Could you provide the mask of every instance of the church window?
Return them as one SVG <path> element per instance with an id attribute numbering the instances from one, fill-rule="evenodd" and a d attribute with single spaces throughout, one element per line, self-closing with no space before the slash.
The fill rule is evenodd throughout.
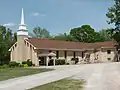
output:
<path id="1" fill-rule="evenodd" d="M 64 51 L 65 60 L 67 57 L 67 51 Z"/>
<path id="2" fill-rule="evenodd" d="M 56 51 L 56 57 L 58 60 L 59 56 L 59 51 Z"/>
<path id="3" fill-rule="evenodd" d="M 17 45 L 18 44 L 15 44 L 15 48 Z"/>

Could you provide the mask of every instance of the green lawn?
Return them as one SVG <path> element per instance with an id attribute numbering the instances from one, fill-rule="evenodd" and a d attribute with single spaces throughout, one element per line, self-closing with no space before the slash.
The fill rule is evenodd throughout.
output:
<path id="1" fill-rule="evenodd" d="M 83 90 L 83 87 L 84 81 L 80 80 L 68 79 L 64 79 L 62 80 L 61 80 L 47 84 L 40 86 L 39 86 L 28 90 Z"/>
<path id="2" fill-rule="evenodd" d="M 5 80 L 12 78 L 23 76 L 32 75 L 30 74 L 35 74 L 48 71 L 53 70 L 51 69 L 45 69 L 41 68 L 43 69 L 37 68 L 10 68 L 6 69 L 0 69 L 0 81 Z"/>

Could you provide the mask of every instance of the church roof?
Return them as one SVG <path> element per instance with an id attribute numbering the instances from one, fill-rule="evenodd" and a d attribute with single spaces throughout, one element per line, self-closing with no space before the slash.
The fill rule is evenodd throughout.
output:
<path id="1" fill-rule="evenodd" d="M 32 44 L 32 45 L 36 47 L 36 49 L 51 49 L 66 50 L 73 50 L 77 51 L 75 50 L 93 49 L 95 48 L 96 49 L 104 47 L 113 47 L 117 44 L 116 43 L 115 41 L 107 41 L 103 42 L 89 43 L 74 42 L 67 41 L 57 40 L 42 39 L 36 38 L 31 38 L 27 39 L 28 42 Z"/>

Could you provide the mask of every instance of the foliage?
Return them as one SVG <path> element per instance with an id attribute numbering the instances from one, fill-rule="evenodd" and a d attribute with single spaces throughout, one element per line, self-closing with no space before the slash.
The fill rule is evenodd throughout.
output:
<path id="1" fill-rule="evenodd" d="M 36 27 L 33 29 L 33 33 L 35 34 L 35 37 L 40 38 L 49 38 L 50 36 L 49 32 L 44 28 Z"/>
<path id="2" fill-rule="evenodd" d="M 22 64 L 27 64 L 27 61 L 22 61 Z"/>
<path id="3" fill-rule="evenodd" d="M 19 67 L 24 67 L 24 64 L 19 64 Z"/>
<path id="4" fill-rule="evenodd" d="M 0 65 L 0 69 L 4 69 L 9 68 L 9 65 L 5 64 L 1 66 Z"/>
<path id="5" fill-rule="evenodd" d="M 91 25 L 83 25 L 83 26 L 76 28 L 71 29 L 70 34 L 72 36 L 80 42 L 88 42 L 86 43 L 96 42 L 96 38 L 97 34 L 94 29 L 89 26 Z"/>
<path id="6" fill-rule="evenodd" d="M 16 61 L 12 61 L 8 64 L 10 65 L 8 66 L 13 68 L 14 67 L 18 67 L 20 63 L 14 62 Z"/>
<path id="7" fill-rule="evenodd" d="M 68 34 L 64 33 L 65 34 L 59 34 L 53 37 L 52 39 L 54 40 L 58 40 L 71 41 L 79 41 L 77 40 L 73 37 Z"/>
<path id="8" fill-rule="evenodd" d="M 15 41 L 16 43 L 16 36 L 15 35 L 17 34 L 13 34 L 11 29 L 7 28 L 3 26 L 0 26 L 0 65 L 7 64 L 9 63 L 10 57 L 10 52 L 8 51 L 11 46 L 12 46 Z"/>
<path id="9" fill-rule="evenodd" d="M 28 67 L 28 64 L 24 64 L 24 67 Z"/>
<path id="10" fill-rule="evenodd" d="M 103 29 L 98 32 L 100 36 L 99 38 L 101 38 L 101 41 L 108 41 L 112 40 L 112 38 L 111 34 L 108 32 L 112 29 L 110 28 L 106 29 Z"/>
<path id="11" fill-rule="evenodd" d="M 26 61 L 22 61 L 22 64 L 27 64 L 28 66 L 32 66 L 32 61 L 30 61 L 29 59 Z"/>
<path id="12" fill-rule="evenodd" d="M 65 65 L 65 60 L 63 59 L 56 59 L 55 62 L 56 65 Z"/>
<path id="13" fill-rule="evenodd" d="M 110 32 L 113 38 L 120 44 L 120 0 L 114 0 L 115 3 L 112 7 L 108 8 L 108 11 L 106 15 L 109 19 L 109 21 L 107 21 L 109 25 L 110 24 L 114 24 L 115 25 L 115 29 L 111 29 Z"/>

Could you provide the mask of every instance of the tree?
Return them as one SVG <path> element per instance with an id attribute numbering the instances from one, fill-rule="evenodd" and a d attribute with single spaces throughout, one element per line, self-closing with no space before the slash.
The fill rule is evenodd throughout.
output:
<path id="1" fill-rule="evenodd" d="M 50 36 L 49 32 L 44 28 L 37 27 L 33 29 L 33 33 L 35 34 L 35 37 L 40 38 L 49 38 Z"/>
<path id="2" fill-rule="evenodd" d="M 118 58 L 118 54 L 120 46 L 120 0 L 114 0 L 115 3 L 112 7 L 108 8 L 108 11 L 106 15 L 108 17 L 109 21 L 107 21 L 109 25 L 110 24 L 114 24 L 115 26 L 115 28 L 110 30 L 109 31 L 112 36 L 114 39 L 115 40 L 117 41 L 118 45 L 116 45 L 116 55 L 117 61 L 119 61 Z M 120 57 L 119 56 L 119 58 L 120 58 Z"/>
<path id="3" fill-rule="evenodd" d="M 64 33 L 65 34 L 60 34 L 53 37 L 52 39 L 54 40 L 58 40 L 71 41 L 76 41 L 73 37 L 68 34 Z"/>
<path id="4" fill-rule="evenodd" d="M 85 42 L 89 43 L 97 41 L 95 39 L 95 35 L 96 37 L 98 33 L 96 33 L 94 29 L 89 26 L 91 25 L 83 25 L 83 26 L 76 28 L 71 29 L 70 34 L 72 36 L 80 42 Z"/>
<path id="5" fill-rule="evenodd" d="M 108 32 L 112 29 L 103 29 L 98 32 L 99 33 L 99 37 L 101 40 L 102 41 L 108 41 L 112 40 L 112 37 L 110 33 Z"/>
<path id="6" fill-rule="evenodd" d="M 0 26 L 0 65 L 5 63 L 9 63 L 8 62 L 10 59 L 10 52 L 8 51 L 11 46 L 12 46 L 15 41 L 16 41 L 14 37 L 15 37 L 12 32 L 12 30 L 3 26 Z"/>
<path id="7" fill-rule="evenodd" d="M 120 0 L 114 0 L 115 2 L 115 3 L 112 7 L 108 8 L 108 13 L 106 15 L 109 19 L 109 21 L 107 21 L 109 25 L 110 24 L 114 24 L 115 25 L 115 29 L 111 29 L 110 31 L 112 36 L 118 43 L 119 44 L 120 44 Z M 119 46 L 120 46 L 120 45 L 119 45 Z"/>

